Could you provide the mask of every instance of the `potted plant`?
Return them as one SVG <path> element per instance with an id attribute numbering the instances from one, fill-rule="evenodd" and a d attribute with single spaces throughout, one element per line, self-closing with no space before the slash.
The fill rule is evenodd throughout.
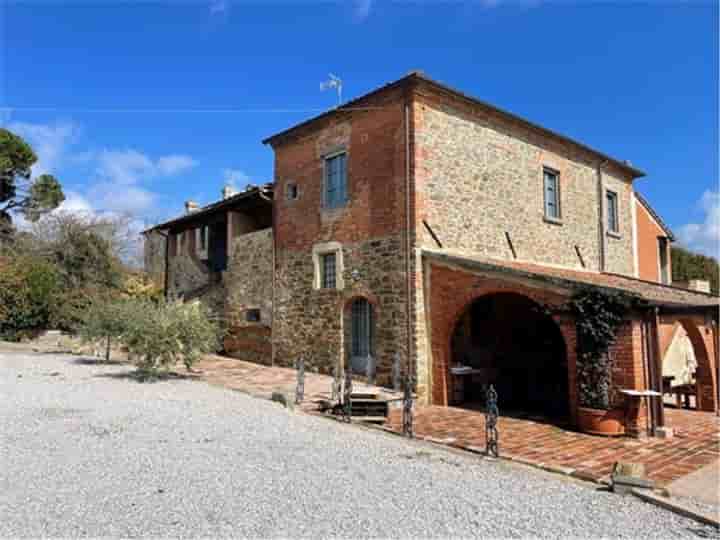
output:
<path id="1" fill-rule="evenodd" d="M 577 333 L 577 372 L 579 407 L 578 412 L 578 426 L 580 430 L 588 433 L 609 436 L 625 434 L 625 425 L 624 410 L 617 408 L 613 408 L 612 389 L 612 357 L 609 350 L 615 339 L 616 331 L 622 323 L 630 305 L 634 298 L 623 292 L 608 292 L 597 289 L 582 289 L 575 294 L 570 302 L 570 309 L 575 318 Z"/>

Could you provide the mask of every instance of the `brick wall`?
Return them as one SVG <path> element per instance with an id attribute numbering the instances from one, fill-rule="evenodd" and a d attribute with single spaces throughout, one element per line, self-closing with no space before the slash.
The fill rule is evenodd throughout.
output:
<path id="1" fill-rule="evenodd" d="M 636 211 L 637 247 L 638 271 L 638 277 L 645 280 L 659 282 L 661 282 L 658 237 L 666 237 L 667 235 L 652 217 L 642 203 L 635 201 Z M 670 262 L 670 244 L 668 241 L 667 248 L 667 261 Z M 668 264 L 668 274 L 670 271 L 670 264 Z"/>
<path id="2" fill-rule="evenodd" d="M 275 144 L 275 218 L 277 283 L 274 312 L 275 361 L 281 365 L 291 365 L 300 354 L 306 355 L 306 366 L 327 373 L 345 356 L 347 347 L 344 314 L 349 302 L 358 297 L 368 298 L 375 307 L 375 345 L 378 383 L 389 383 L 393 353 L 399 352 L 406 358 L 407 326 L 406 314 L 404 144 L 402 94 L 390 92 L 367 103 L 373 110 L 335 115 L 311 130 Z M 324 155 L 341 149 L 347 152 L 348 201 L 345 207 L 331 210 L 323 209 L 322 202 Z M 342 290 L 316 289 L 312 248 L 331 243 L 339 247 L 343 258 Z M 297 185 L 299 198 L 289 201 L 286 194 L 290 183 Z"/>

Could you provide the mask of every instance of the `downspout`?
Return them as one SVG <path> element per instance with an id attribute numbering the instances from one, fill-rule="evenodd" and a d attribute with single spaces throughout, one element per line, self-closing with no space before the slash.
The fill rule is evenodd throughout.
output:
<path id="1" fill-rule="evenodd" d="M 410 260 L 412 243 L 411 236 L 411 229 L 410 170 L 410 139 L 409 116 L 409 105 L 407 99 L 404 108 L 405 146 L 405 184 L 406 244 L 405 255 L 406 277 L 406 291 L 407 299 L 406 303 L 407 335 L 407 373 L 411 376 L 413 373 L 412 340 L 411 303 L 412 294 L 411 271 L 411 265 Z"/>
<path id="2" fill-rule="evenodd" d="M 272 251 L 272 291 L 271 300 L 272 304 L 271 317 L 271 367 L 274 366 L 276 353 L 276 348 L 274 336 L 275 320 L 276 272 L 277 274 L 276 263 L 276 222 L 274 197 L 270 198 L 265 194 L 263 189 L 260 189 L 258 193 L 262 199 L 270 202 L 272 211 L 271 217 Z"/>
<path id="3" fill-rule="evenodd" d="M 597 169 L 597 183 L 599 210 L 598 222 L 599 234 L 599 272 L 606 272 L 606 253 L 607 241 L 605 231 L 605 216 L 606 212 L 605 205 L 605 197 L 602 173 L 602 169 L 608 162 L 606 159 L 598 164 Z"/>

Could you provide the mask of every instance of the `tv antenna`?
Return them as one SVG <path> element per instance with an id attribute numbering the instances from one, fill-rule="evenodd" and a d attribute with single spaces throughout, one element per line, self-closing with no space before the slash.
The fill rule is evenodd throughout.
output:
<path id="1" fill-rule="evenodd" d="M 338 107 L 342 102 L 342 80 L 338 77 L 331 73 L 329 73 L 329 80 L 320 83 L 320 90 L 323 91 L 333 88 L 336 89 L 338 101 Z"/>

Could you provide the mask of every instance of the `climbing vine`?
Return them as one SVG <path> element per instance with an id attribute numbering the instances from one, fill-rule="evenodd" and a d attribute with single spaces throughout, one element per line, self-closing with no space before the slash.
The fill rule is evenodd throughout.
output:
<path id="1" fill-rule="evenodd" d="M 567 305 L 575 318 L 577 333 L 577 375 L 580 406 L 606 410 L 610 409 L 611 401 L 612 360 L 609 350 L 615 340 L 617 331 L 629 310 L 639 302 L 638 298 L 622 291 L 614 292 L 588 288 L 577 291 Z"/>

